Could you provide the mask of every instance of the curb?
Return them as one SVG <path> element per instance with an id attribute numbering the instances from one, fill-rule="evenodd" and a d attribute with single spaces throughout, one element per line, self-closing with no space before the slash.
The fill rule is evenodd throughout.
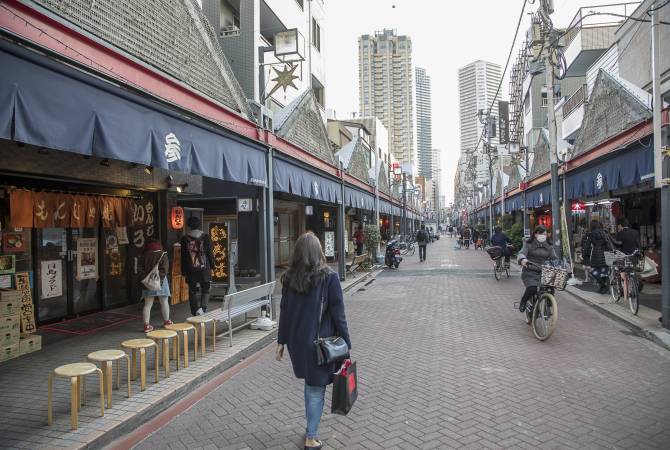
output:
<path id="1" fill-rule="evenodd" d="M 343 288 L 343 293 L 347 293 L 356 286 L 367 280 L 372 277 L 374 277 L 380 273 L 384 269 L 380 266 L 373 266 L 365 275 L 360 277 L 355 281 Z"/>
<path id="2" fill-rule="evenodd" d="M 619 315 L 612 312 L 569 290 L 563 291 L 569 294 L 580 302 L 589 306 L 605 316 L 625 326 L 635 333 L 635 335 L 642 337 L 659 346 L 666 350 L 670 350 L 670 345 L 661 339 L 651 330 L 643 328 Z"/>
<path id="3" fill-rule="evenodd" d="M 229 369 L 233 368 L 244 360 L 257 353 L 274 341 L 278 332 L 275 330 L 232 357 L 220 362 L 205 373 L 184 384 L 175 390 L 172 395 L 152 405 L 144 411 L 136 415 L 97 437 L 81 448 L 94 449 L 102 449 L 138 428 L 156 417 L 161 413 L 183 399 L 197 389 Z"/>

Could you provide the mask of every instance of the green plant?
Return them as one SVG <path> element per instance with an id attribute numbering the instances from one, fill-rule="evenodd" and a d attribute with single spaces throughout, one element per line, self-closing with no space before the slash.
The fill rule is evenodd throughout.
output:
<path id="1" fill-rule="evenodd" d="M 376 254 L 376 250 L 379 246 L 381 241 L 381 234 L 378 225 L 373 224 L 365 225 L 364 232 L 364 242 L 371 260 L 375 258 Z"/>
<path id="2" fill-rule="evenodd" d="M 512 242 L 515 252 L 517 252 L 521 249 L 523 242 L 523 228 L 522 224 L 516 223 L 510 226 L 510 228 L 505 230 L 505 232 Z"/>

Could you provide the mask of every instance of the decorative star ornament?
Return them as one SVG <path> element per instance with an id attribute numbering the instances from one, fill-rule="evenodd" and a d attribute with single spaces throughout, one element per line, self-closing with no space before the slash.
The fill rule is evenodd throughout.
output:
<path id="1" fill-rule="evenodd" d="M 277 76 L 270 81 L 277 82 L 276 83 L 272 90 L 268 93 L 267 97 L 269 97 L 281 87 L 285 93 L 288 87 L 297 88 L 293 80 L 300 78 L 294 73 L 298 66 L 296 65 L 284 65 L 283 70 L 279 70 L 273 66 L 272 68 L 275 72 Z"/>

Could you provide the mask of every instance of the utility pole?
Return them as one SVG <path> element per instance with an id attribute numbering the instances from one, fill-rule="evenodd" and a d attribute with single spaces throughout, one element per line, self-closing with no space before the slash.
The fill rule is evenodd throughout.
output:
<path id="1" fill-rule="evenodd" d="M 559 198 L 559 187 L 558 168 L 557 145 L 556 126 L 554 104 L 554 77 L 550 42 L 552 38 L 553 29 L 549 29 L 544 37 L 545 41 L 544 57 L 545 67 L 547 98 L 547 108 L 549 139 L 550 167 L 551 178 L 552 216 L 552 237 L 554 248 L 559 259 L 563 258 L 562 257 L 560 207 Z M 541 8 L 543 8 L 543 12 L 547 17 L 553 13 L 552 5 L 552 1 L 545 0 L 541 2 Z"/>
<path id="2" fill-rule="evenodd" d="M 662 125 L 662 112 L 663 104 L 661 94 L 661 85 L 660 81 L 661 65 L 660 12 L 658 1 L 652 6 L 651 29 L 652 42 L 651 42 L 653 102 L 653 129 L 655 188 L 661 188 L 661 240 L 662 246 L 661 275 L 662 301 L 661 310 L 663 327 L 670 330 L 670 237 L 670 177 L 670 169 L 665 155 L 667 155 L 667 143 L 664 139 Z"/>
<path id="3" fill-rule="evenodd" d="M 407 215 L 406 211 L 407 207 L 407 196 L 406 189 L 407 191 L 406 180 L 406 173 L 403 169 L 402 176 L 402 187 L 403 199 L 402 197 L 403 204 L 401 222 L 401 240 L 405 242 L 406 230 L 406 225 Z"/>

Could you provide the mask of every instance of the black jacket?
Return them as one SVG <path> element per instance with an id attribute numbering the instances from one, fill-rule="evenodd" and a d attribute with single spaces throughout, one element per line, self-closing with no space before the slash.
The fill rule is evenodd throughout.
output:
<path id="1" fill-rule="evenodd" d="M 198 239 L 203 241 L 204 258 L 205 266 L 203 270 L 193 270 L 189 261 L 188 242 L 188 237 L 186 236 L 182 237 L 180 244 L 181 244 L 181 268 L 182 274 L 187 280 L 187 282 L 210 282 L 212 279 L 211 272 L 214 266 L 214 258 L 211 238 L 209 235 L 203 232 Z"/>
<path id="2" fill-rule="evenodd" d="M 613 250 L 613 246 L 610 238 L 604 230 L 600 229 L 596 229 L 585 236 L 582 245 L 582 258 L 590 267 L 601 267 L 606 266 L 606 262 L 604 252 Z"/>
<path id="3" fill-rule="evenodd" d="M 314 342 L 317 338 L 317 329 L 321 302 L 323 297 L 325 304 L 319 337 L 341 336 L 351 349 L 351 345 L 345 313 L 342 288 L 337 273 L 330 271 L 320 284 L 313 287 L 308 294 L 301 294 L 284 285 L 282 290 L 281 307 L 278 334 L 278 343 L 287 345 L 295 376 L 300 379 L 304 379 L 309 386 L 324 386 L 332 383 L 333 373 L 337 370 L 334 365 L 322 366 L 317 365 L 316 347 Z"/>
<path id="4" fill-rule="evenodd" d="M 625 254 L 629 255 L 640 249 L 640 236 L 638 231 L 631 228 L 626 227 L 617 233 L 615 237 L 615 243 L 621 250 Z"/>

